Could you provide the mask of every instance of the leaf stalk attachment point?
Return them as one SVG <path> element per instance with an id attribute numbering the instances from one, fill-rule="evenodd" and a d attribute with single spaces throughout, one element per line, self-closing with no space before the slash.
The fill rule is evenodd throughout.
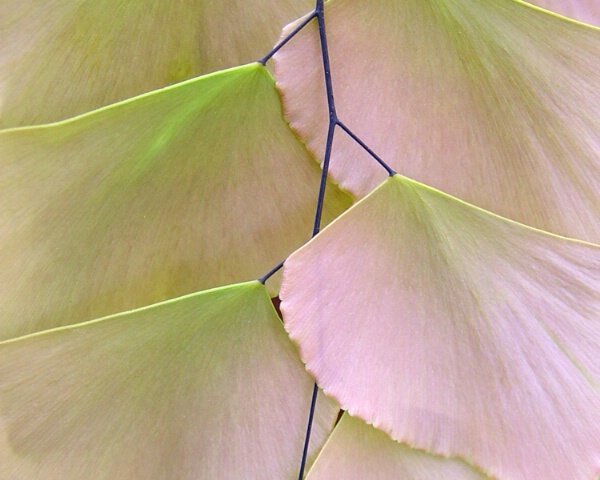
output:
<path id="1" fill-rule="evenodd" d="M 284 263 L 284 261 L 282 261 L 275 267 L 262 277 L 257 280 L 264 285 L 268 279 L 272 276 L 283 267 Z"/>
<path id="2" fill-rule="evenodd" d="M 268 61 L 285 45 L 299 32 L 309 23 L 316 17 L 316 12 L 313 12 L 297 27 L 284 39 L 280 42 L 264 57 L 257 62 L 261 63 L 264 67 Z"/>
<path id="3" fill-rule="evenodd" d="M 390 177 L 394 176 L 397 172 L 395 171 L 389 166 L 369 147 L 340 120 L 337 120 L 337 124 L 357 143 L 387 171 Z"/>

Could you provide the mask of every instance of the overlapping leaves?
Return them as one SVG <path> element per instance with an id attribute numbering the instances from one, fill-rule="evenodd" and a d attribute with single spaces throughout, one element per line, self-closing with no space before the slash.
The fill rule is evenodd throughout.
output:
<path id="1" fill-rule="evenodd" d="M 536 232 L 531 238 L 517 233 L 513 224 L 485 212 L 480 222 L 464 204 L 403 181 L 395 199 L 391 181 L 287 261 L 281 304 L 286 324 L 316 380 L 347 409 L 399 440 L 439 454 L 461 456 L 497 478 L 595 478 L 600 474 L 598 352 L 600 339 L 600 251 L 595 247 Z M 337 112 L 344 123 L 397 170 L 495 212 L 539 228 L 596 242 L 600 239 L 600 176 L 598 106 L 600 32 L 532 8 L 515 1 L 365 1 L 339 0 L 328 3 L 328 39 Z M 324 150 L 328 118 L 321 66 L 315 54 L 320 44 L 314 25 L 276 56 L 278 84 L 290 124 L 316 155 Z M 331 171 L 334 179 L 357 196 L 367 195 L 386 175 L 347 135 L 335 137 Z"/>
<path id="2" fill-rule="evenodd" d="M 281 330 L 263 287 L 254 282 L 201 293 L 126 313 L 118 312 L 219 285 L 256 279 L 308 239 L 319 171 L 284 123 L 271 77 L 260 65 L 249 65 L 190 81 L 54 125 L 0 132 L 2 305 L 4 338 L 57 326 L 89 321 L 0 343 L 1 473 L 12 478 L 98 478 L 198 478 L 294 478 L 292 451 L 299 457 L 310 382 Z M 334 141 L 333 178 L 363 200 L 287 261 L 282 295 L 284 320 L 310 372 L 348 411 L 374 425 L 343 415 L 308 478 L 359 478 L 464 479 L 505 478 L 592 479 L 600 473 L 599 417 L 600 247 L 546 233 L 504 219 L 408 179 L 397 176 L 370 193 L 383 180 L 353 143 L 339 135 Z M 599 31 L 511 0 L 334 1 L 326 11 L 339 116 L 396 169 L 477 205 L 532 226 L 595 243 L 600 237 L 598 88 Z M 73 59 L 75 94 L 71 99 L 61 93 L 42 103 L 51 80 L 27 71 L 20 95 L 3 95 L 3 118 L 13 125 L 62 118 L 157 86 L 154 73 L 131 91 L 118 82 L 127 67 L 144 79 L 143 65 L 158 73 L 160 87 L 198 73 L 196 40 L 173 53 L 178 41 L 202 30 L 193 15 L 166 37 L 164 52 L 156 56 L 158 41 L 142 49 L 164 8 L 180 19 L 185 12 L 149 2 L 133 2 L 125 15 L 99 15 L 112 32 L 137 31 L 128 19 L 140 12 L 139 33 L 129 45 L 136 59 L 108 54 L 117 43 L 92 34 L 82 42 L 84 55 Z M 278 84 L 291 125 L 318 158 L 326 131 L 320 53 L 314 29 L 308 30 L 278 53 Z M 214 69 L 262 56 L 246 40 L 224 41 L 223 65 L 207 39 L 205 54 Z M 335 405 L 322 398 L 311 451 L 312 459 L 332 427 Z M 70 15 L 79 18 L 68 2 L 45 21 L 26 45 L 39 44 Z M 212 14 L 204 17 L 227 38 L 245 39 L 240 21 Z M 29 2 L 2 8 L 13 36 L 32 14 Z M 29 60 L 57 46 L 31 50 L 33 57 L 14 46 L 16 36 L 0 52 L 1 61 Z M 338 216 L 350 201 L 329 184 L 328 219 Z M 87 59 L 100 68 L 110 58 L 109 85 L 91 82 Z M 233 11 L 255 26 L 267 18 L 262 4 Z M 67 41 L 86 23 L 69 22 Z M 100 12 L 101 8 L 83 4 L 79 13 Z M 3 68 L 0 85 L 6 93 L 7 69 Z"/>
<path id="3" fill-rule="evenodd" d="M 328 480 L 334 478 L 342 478 L 346 480 L 387 480 L 393 478 L 400 478 L 404 480 L 435 480 L 440 479 L 481 480 L 491 480 L 487 476 L 469 466 L 465 462 L 455 459 L 448 459 L 430 454 L 393 441 L 383 432 L 345 413 L 318 457 L 317 461 L 307 477 L 308 480 Z"/>
<path id="4" fill-rule="evenodd" d="M 600 4 L 594 0 L 526 0 L 527 2 L 540 7 L 577 20 L 598 26 L 600 25 Z"/>
<path id="5" fill-rule="evenodd" d="M 56 329 L 0 344 L 0 407 L 7 443 L 0 451 L 0 478 L 40 480 L 79 479 L 132 479 L 265 478 L 264 471 L 274 478 L 291 478 L 297 468 L 298 453 L 302 448 L 312 383 L 288 338 L 264 286 L 256 281 L 208 291 L 72 327 Z M 317 413 L 311 459 L 325 440 L 338 414 L 334 402 L 323 398 Z"/>
<path id="6" fill-rule="evenodd" d="M 541 478 L 593 478 L 600 470 L 600 364 L 597 353 L 600 349 L 600 247 L 558 237 L 502 219 L 409 180 L 394 176 L 287 260 L 280 298 L 287 330 L 299 345 L 301 357 L 326 393 L 335 397 L 343 408 L 390 434 L 393 438 L 435 453 L 466 458 L 496 478 L 518 479 Z"/>
<path id="7" fill-rule="evenodd" d="M 0 269 L 2 317 L 0 339 L 96 318 L 221 285 L 259 278 L 309 238 L 316 204 L 320 176 L 318 168 L 282 120 L 280 106 L 271 76 L 259 63 L 216 73 L 56 124 L 0 132 L 0 200 L 2 204 L 0 239 Z M 331 185 L 325 219 L 334 218 L 349 205 L 349 199 Z"/>
<path id="8" fill-rule="evenodd" d="M 358 0 L 337 0 L 330 2 L 327 12 L 332 74 L 337 111 L 343 121 L 398 172 L 498 214 L 547 231 L 600 243 L 600 162 L 597 157 L 600 146 L 600 30 L 551 15 L 520 2 L 503 0 L 380 0 L 365 2 Z M 328 114 L 315 24 L 276 55 L 277 78 L 290 124 L 318 158 L 322 157 L 327 131 Z M 386 175 L 348 136 L 337 136 L 331 164 L 331 177 L 359 198 L 373 190 Z"/>
<path id="9" fill-rule="evenodd" d="M 312 0 L 255 0 L 251 3 L 237 0 L 226 4 L 204 0 L 176 1 L 151 0 L 137 1 L 71 1 L 3 0 L 0 5 L 0 127 L 4 128 L 57 121 L 137 95 L 206 73 L 254 61 L 266 52 L 276 40 L 282 25 L 309 10 L 313 5 Z"/>

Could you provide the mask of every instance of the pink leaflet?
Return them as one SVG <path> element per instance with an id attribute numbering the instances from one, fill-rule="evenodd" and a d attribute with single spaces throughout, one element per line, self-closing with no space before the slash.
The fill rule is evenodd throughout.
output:
<path id="1" fill-rule="evenodd" d="M 395 439 L 437 454 L 462 457 L 498 479 L 594 480 L 600 473 L 600 267 L 600 247 L 541 232 L 496 216 L 417 183 L 397 176 L 383 184 L 286 261 L 281 296 L 285 324 L 292 339 L 299 345 L 301 356 L 321 387 L 345 409 L 390 434 Z"/>

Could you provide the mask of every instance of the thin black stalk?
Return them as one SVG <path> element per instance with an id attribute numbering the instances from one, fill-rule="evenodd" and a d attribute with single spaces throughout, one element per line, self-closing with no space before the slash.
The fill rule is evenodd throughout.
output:
<path id="1" fill-rule="evenodd" d="M 390 167 L 377 155 L 356 135 L 342 122 L 338 119 L 335 104 L 325 22 L 324 11 L 324 0 L 316 0 L 316 6 L 314 11 L 269 53 L 258 62 L 264 65 L 299 32 L 311 21 L 316 18 L 318 23 L 319 33 L 329 114 L 329 123 L 317 205 L 312 236 L 316 236 L 320 230 L 326 190 L 328 174 L 336 125 L 341 128 L 379 163 L 391 176 L 395 175 L 395 171 Z M 298 479 L 303 480 L 308 454 L 310 439 L 318 395 L 318 386 L 315 382 L 313 389 L 300 469 Z M 263 284 L 283 266 L 284 262 L 282 262 L 258 280 Z"/>
<path id="2" fill-rule="evenodd" d="M 284 261 L 282 261 L 275 267 L 262 277 L 257 280 L 264 285 L 268 279 L 284 266 Z"/>
<path id="3" fill-rule="evenodd" d="M 335 104 L 333 89 L 330 63 L 328 49 L 325 22 L 323 0 L 317 0 L 316 5 L 315 12 L 318 22 L 324 72 L 329 114 L 329 124 L 327 140 L 322 170 L 321 182 L 313 232 L 313 237 L 319 233 L 324 200 L 326 185 L 332 149 L 335 127 L 338 121 Z"/>
<path id="4" fill-rule="evenodd" d="M 330 122 L 336 123 L 337 117 L 334 98 L 330 62 L 328 48 L 324 15 L 324 4 L 323 0 L 317 0 L 317 6 L 316 4 L 315 14 L 318 20 L 320 41 L 321 46 L 323 63 L 327 97 L 329 110 Z"/>
<path id="5" fill-rule="evenodd" d="M 334 122 L 330 122 L 329 124 L 323 168 L 320 185 L 318 200 L 312 236 L 316 236 L 320 230 L 322 214 L 326 190 L 327 180 L 327 175 L 329 167 L 333 143 L 334 134 L 336 125 Z"/>
<path id="6" fill-rule="evenodd" d="M 305 467 L 308 454 L 309 441 L 313 422 L 315 410 L 318 391 L 318 384 L 314 383 L 311 401 L 311 405 L 310 409 L 309 418 L 303 451 L 302 460 L 298 479 L 303 480 Z"/>
<path id="7" fill-rule="evenodd" d="M 311 21 L 317 16 L 316 11 L 311 14 L 297 27 L 283 40 L 278 44 L 264 57 L 259 61 L 263 66 L 286 44 L 299 32 Z"/>
<path id="8" fill-rule="evenodd" d="M 386 170 L 390 176 L 393 176 L 397 173 L 390 167 L 374 152 L 355 134 L 341 121 L 338 118 L 337 124 L 356 142 L 365 150 Z"/>
<path id="9" fill-rule="evenodd" d="M 325 154 L 323 163 L 321 181 L 317 206 L 313 231 L 313 237 L 319 233 L 325 196 L 326 186 L 335 130 L 338 120 L 335 105 L 327 40 L 324 13 L 324 0 L 316 0 L 315 16 L 317 16 L 323 64 L 329 112 L 329 123 Z M 314 383 L 309 415 L 305 438 L 302 459 L 298 479 L 303 480 L 311 433 L 318 394 L 318 385 Z"/>

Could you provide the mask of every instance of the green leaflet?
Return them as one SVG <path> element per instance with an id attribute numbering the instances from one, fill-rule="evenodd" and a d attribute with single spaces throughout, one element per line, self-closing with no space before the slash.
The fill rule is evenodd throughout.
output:
<path id="1" fill-rule="evenodd" d="M 197 293 L 133 311 L 0 343 L 0 478 L 15 479 L 158 479 L 239 478 L 264 479 L 267 471 L 270 478 L 294 478 L 304 434 L 312 384 L 284 330 L 264 286 L 256 281 Z M 323 398 L 316 416 L 311 459 L 320 448 L 338 416 L 336 404 Z"/>
<path id="2" fill-rule="evenodd" d="M 262 65 L 250 64 L 195 79 L 60 123 L 0 131 L 0 245 L 0 304 L 3 314 L 0 323 L 0 338 L 8 338 L 65 324 L 81 322 L 220 285 L 259 278 L 307 240 L 310 235 L 321 172 L 283 121 L 273 79 Z M 330 184 L 326 220 L 336 217 L 350 204 L 349 198 Z"/>

